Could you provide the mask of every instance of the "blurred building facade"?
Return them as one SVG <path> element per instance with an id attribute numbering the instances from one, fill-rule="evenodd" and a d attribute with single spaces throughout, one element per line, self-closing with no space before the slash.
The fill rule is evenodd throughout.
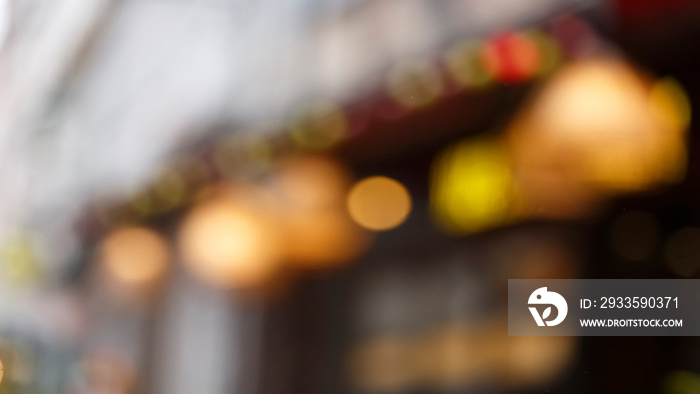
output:
<path id="1" fill-rule="evenodd" d="M 0 252 L 0 357 L 4 370 L 0 393 L 453 393 L 578 392 L 693 393 L 700 387 L 696 340 L 689 338 L 508 338 L 505 310 L 508 278 L 609 278 L 698 277 L 697 156 L 691 107 L 698 90 L 697 55 L 688 53 L 697 32 L 698 8 L 687 3 L 544 0 L 519 3 L 466 0 L 287 1 L 35 0 L 1 2 L 0 31 L 7 25 L 0 61 L 5 88 L 0 98 Z"/>

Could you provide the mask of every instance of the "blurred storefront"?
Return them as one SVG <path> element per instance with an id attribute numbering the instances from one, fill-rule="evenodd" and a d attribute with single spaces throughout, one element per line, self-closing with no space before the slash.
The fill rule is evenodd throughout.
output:
<path id="1" fill-rule="evenodd" d="M 544 0 L 517 2 L 462 0 L 298 0 L 283 2 L 232 0 L 68 0 L 0 1 L 0 34 L 8 23 L 0 59 L 0 183 L 0 393 L 591 393 L 700 393 L 700 346 L 695 338 L 509 337 L 506 329 L 507 278 L 696 278 L 700 272 L 699 167 L 692 108 L 700 88 L 694 43 L 700 35 L 700 9 L 692 2 Z"/>

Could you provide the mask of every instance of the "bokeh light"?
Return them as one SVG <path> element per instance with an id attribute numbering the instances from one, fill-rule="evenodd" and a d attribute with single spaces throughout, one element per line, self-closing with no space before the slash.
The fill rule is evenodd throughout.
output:
<path id="1" fill-rule="evenodd" d="M 424 333 L 393 335 L 383 335 L 360 342 L 350 353 L 347 364 L 349 374 L 357 387 L 370 392 L 401 392 L 413 387 L 429 385 L 449 391 L 466 387 L 473 387 L 490 380 L 497 380 L 502 387 L 536 387 L 559 376 L 570 367 L 577 348 L 575 337 L 508 337 L 506 326 L 500 321 L 483 321 L 474 325 L 452 324 L 441 326 Z"/>
<path id="2" fill-rule="evenodd" d="M 307 109 L 292 122 L 289 130 L 293 141 L 301 148 L 316 150 L 326 149 L 334 145 L 343 139 L 348 131 L 348 121 L 341 109 L 329 103 L 317 103 Z"/>
<path id="3" fill-rule="evenodd" d="M 509 135 L 514 163 L 524 174 L 531 168 L 554 168 L 572 183 L 579 182 L 578 188 L 585 192 L 586 184 L 604 193 L 642 190 L 656 184 L 678 182 L 684 172 L 686 161 L 683 130 L 670 131 L 668 125 L 683 122 L 667 120 L 682 117 L 667 115 L 683 113 L 682 105 L 670 104 L 680 100 L 667 98 L 676 96 L 668 89 L 655 93 L 648 78 L 621 60 L 610 58 L 595 58 L 574 62 L 561 69 L 519 116 L 509 130 Z M 669 111 L 655 108 L 676 108 Z"/>
<path id="4" fill-rule="evenodd" d="M 272 142 L 255 134 L 262 134 L 270 132 L 264 129 L 250 131 L 248 130 L 239 132 L 223 138 L 218 141 L 215 146 L 212 153 L 212 158 L 218 172 L 222 175 L 227 178 L 235 179 L 242 176 L 252 178 L 262 175 L 271 168 L 274 162 L 275 151 Z"/>
<path id="5" fill-rule="evenodd" d="M 18 234 L 8 237 L 4 242 L 0 251 L 2 258 L 2 270 L 6 278 L 11 282 L 15 284 L 28 284 L 37 281 L 42 274 L 38 251 L 34 240 L 27 234 Z"/>
<path id="6" fill-rule="evenodd" d="M 450 147 L 438 156 L 433 165 L 431 183 L 431 206 L 437 222 L 445 229 L 454 233 L 470 233 L 503 224 L 513 219 L 517 209 L 518 199 L 509 164 L 505 153 L 497 142 L 486 140 L 467 140 Z"/>
<path id="7" fill-rule="evenodd" d="M 561 49 L 555 40 L 547 34 L 538 30 L 530 30 L 524 33 L 537 47 L 539 55 L 539 66 L 537 72 L 537 76 L 544 76 L 549 74 L 557 68 L 561 64 L 563 55 Z"/>
<path id="8" fill-rule="evenodd" d="M 288 261 L 296 266 L 307 268 L 326 267 L 351 260 L 367 249 L 369 240 L 368 234 L 353 222 L 347 212 L 345 198 L 352 181 L 349 170 L 339 162 L 328 157 L 316 155 L 306 155 L 291 159 L 282 165 L 275 173 L 271 181 L 272 189 L 280 199 L 279 211 L 285 230 L 285 256 Z"/>
<path id="9" fill-rule="evenodd" d="M 352 183 L 352 178 L 348 169 L 338 161 L 327 156 L 319 155 L 304 155 L 289 159 L 276 170 L 272 180 L 272 188 L 279 194 L 286 204 L 291 205 L 290 209 L 323 208 L 333 208 L 343 205 L 346 193 Z"/>
<path id="10" fill-rule="evenodd" d="M 186 193 L 186 189 L 184 181 L 175 169 L 166 169 L 155 179 L 150 188 L 136 196 L 132 201 L 132 205 L 140 215 L 146 216 L 166 212 L 180 205 L 185 201 Z"/>
<path id="11" fill-rule="evenodd" d="M 371 239 L 365 231 L 357 226 L 345 212 L 337 210 L 315 210 L 311 211 L 289 211 L 285 216 L 288 232 L 285 252 L 287 257 L 295 266 L 307 268 L 323 267 L 327 268 L 342 263 L 351 261 L 367 249 Z"/>
<path id="12" fill-rule="evenodd" d="M 402 64 L 395 67 L 390 73 L 388 80 L 388 90 L 391 96 L 400 104 L 404 107 L 412 109 L 426 106 L 434 102 L 442 93 L 444 88 L 442 78 L 438 69 L 434 66 L 427 62 L 416 61 L 416 62 Z"/>
<path id="13" fill-rule="evenodd" d="M 522 33 L 505 33 L 492 38 L 486 43 L 481 51 L 481 56 L 487 70 L 499 81 L 503 83 L 515 83 L 522 82 L 534 76 L 539 70 L 541 63 L 541 57 L 538 48 L 537 43 L 532 40 L 530 36 Z"/>
<path id="14" fill-rule="evenodd" d="M 106 348 L 91 349 L 82 359 L 82 369 L 86 379 L 86 383 L 88 392 L 123 394 L 135 391 L 138 386 L 139 376 L 133 361 L 119 351 Z"/>
<path id="15" fill-rule="evenodd" d="M 449 73 L 452 78 L 464 88 L 473 89 L 481 89 L 486 87 L 493 82 L 493 76 L 486 68 L 479 52 L 481 45 L 475 41 L 465 41 L 459 43 L 449 51 L 445 58 L 445 62 Z"/>
<path id="16" fill-rule="evenodd" d="M 655 160 L 649 168 L 655 171 L 654 176 L 670 183 L 677 183 L 683 180 L 687 164 L 686 137 L 691 118 L 691 108 L 689 100 L 682 86 L 672 78 L 664 78 L 655 82 L 652 86 L 649 93 L 649 105 L 651 113 L 659 130 L 659 137 L 656 141 L 658 153 Z"/>
<path id="17" fill-rule="evenodd" d="M 682 86 L 675 80 L 671 78 L 664 78 L 655 82 L 652 87 L 649 95 L 650 103 L 653 112 L 673 133 L 683 133 L 690 123 L 691 117 L 691 108 L 689 100 Z"/>
<path id="18" fill-rule="evenodd" d="M 265 192 L 249 187 L 240 187 L 233 190 L 226 190 L 193 208 L 184 221 L 178 233 L 179 247 L 186 265 L 196 275 L 210 284 L 222 287 L 252 287 L 260 285 L 271 278 L 278 266 L 279 254 L 279 239 L 277 226 L 274 220 L 261 204 L 266 198 Z"/>
<path id="19" fill-rule="evenodd" d="M 121 283 L 132 285 L 137 285 L 153 281 L 162 276 L 167 266 L 170 256 L 169 248 L 164 238 L 154 231 L 143 227 L 124 227 L 116 230 L 109 234 L 101 243 L 99 252 L 100 260 L 112 278 Z"/>
<path id="20" fill-rule="evenodd" d="M 700 229 L 693 227 L 687 227 L 673 233 L 667 241 L 664 254 L 665 259 L 668 266 L 673 272 L 682 277 L 691 277 L 697 274 L 700 270 Z"/>
<path id="21" fill-rule="evenodd" d="M 664 380 L 664 387 L 663 394 L 692 394 L 700 392 L 700 375 L 694 372 L 683 370 L 677 370 L 668 374 Z"/>
<path id="22" fill-rule="evenodd" d="M 411 210 L 411 198 L 406 188 L 400 183 L 390 178 L 382 176 L 374 176 L 362 180 L 355 184 L 349 193 L 347 201 L 349 213 L 358 224 L 370 230 L 380 231 L 392 229 L 404 222 Z"/>

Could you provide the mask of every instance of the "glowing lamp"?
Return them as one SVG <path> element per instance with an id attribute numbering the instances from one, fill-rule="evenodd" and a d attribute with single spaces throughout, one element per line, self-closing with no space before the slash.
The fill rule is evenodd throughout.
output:
<path id="1" fill-rule="evenodd" d="M 169 249 L 164 238 L 154 231 L 143 227 L 124 227 L 116 230 L 108 235 L 102 242 L 100 246 L 100 258 L 106 269 L 114 279 L 121 283 L 132 285 L 143 284 L 153 281 L 160 277 L 166 269 L 170 255 Z"/>
<path id="2" fill-rule="evenodd" d="M 242 193 L 239 191 L 218 196 L 197 206 L 188 214 L 179 231 L 179 245 L 185 263 L 195 275 L 216 286 L 229 288 L 252 287 L 260 285 L 271 277 L 276 270 L 279 256 L 279 240 L 274 219 L 260 204 L 261 193 L 248 191 Z"/>
<path id="3" fill-rule="evenodd" d="M 406 188 L 400 183 L 392 179 L 381 176 L 375 176 L 363 180 L 354 185 L 348 195 L 347 203 L 349 212 L 354 221 L 364 228 L 377 231 L 389 230 L 398 226 L 404 222 L 411 210 L 411 198 Z"/>

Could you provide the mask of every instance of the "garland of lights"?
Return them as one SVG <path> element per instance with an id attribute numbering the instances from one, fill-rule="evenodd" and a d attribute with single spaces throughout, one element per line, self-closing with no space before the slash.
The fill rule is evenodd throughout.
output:
<path id="1" fill-rule="evenodd" d="M 175 158 L 146 189 L 136 194 L 126 203 L 96 204 L 94 211 L 101 226 L 110 227 L 121 224 L 139 222 L 150 217 L 166 214 L 189 203 L 205 192 L 209 186 L 221 180 L 236 178 L 255 178 L 268 172 L 278 160 L 300 151 L 324 151 L 363 132 L 361 125 L 352 124 L 343 109 L 331 103 L 311 103 L 306 109 L 290 119 L 284 133 L 263 137 L 237 134 L 223 137 L 212 144 L 200 155 L 183 155 Z M 465 91 L 482 92 L 497 86 L 523 83 L 550 74 L 566 56 L 561 38 L 542 29 L 533 29 L 525 31 L 502 33 L 481 41 L 470 39 L 459 41 L 435 61 L 418 61 L 399 64 L 388 72 L 385 89 L 381 99 L 385 105 L 367 106 L 360 118 L 369 118 L 380 115 L 375 111 L 386 111 L 400 115 L 420 110 L 436 103 L 448 91 Z"/>

